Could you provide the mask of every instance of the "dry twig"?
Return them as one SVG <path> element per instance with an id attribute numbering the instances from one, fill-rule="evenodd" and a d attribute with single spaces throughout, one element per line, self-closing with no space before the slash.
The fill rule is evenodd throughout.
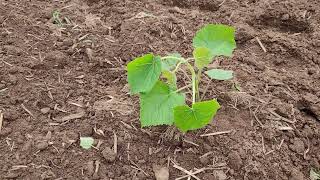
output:
<path id="1" fill-rule="evenodd" d="M 202 137 L 213 136 L 225 134 L 229 134 L 229 133 L 233 132 L 233 130 L 229 130 L 227 131 L 223 131 L 211 133 L 199 135 Z"/>
<path id="2" fill-rule="evenodd" d="M 266 53 L 267 51 L 265 47 L 262 43 L 258 37 L 256 37 L 256 39 L 263 51 Z"/>
<path id="3" fill-rule="evenodd" d="M 28 114 L 34 118 L 36 117 L 31 113 L 31 111 L 26 108 L 22 103 L 21 106 Z"/>
<path id="4" fill-rule="evenodd" d="M 3 120 L 3 114 L 1 110 L 0 111 L 0 134 L 1 132 Z"/>

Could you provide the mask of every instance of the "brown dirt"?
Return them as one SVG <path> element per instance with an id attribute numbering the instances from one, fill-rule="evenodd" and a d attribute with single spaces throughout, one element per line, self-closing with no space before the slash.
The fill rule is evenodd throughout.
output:
<path id="1" fill-rule="evenodd" d="M 169 158 L 179 166 L 191 171 L 197 168 L 209 168 L 196 175 L 201 179 L 207 180 L 240 179 L 272 179 L 276 180 L 307 179 L 311 167 L 320 169 L 320 4 L 317 0 L 305 1 L 294 0 L 280 1 L 246 0 L 242 1 L 181 0 L 104 0 L 29 1 L 9 0 L 0 0 L 0 109 L 4 117 L 0 135 L 0 179 L 154 179 L 153 166 L 166 166 Z M 191 42 L 194 32 L 207 23 L 223 23 L 233 25 L 237 30 L 237 48 L 232 59 L 220 62 L 221 66 L 234 70 L 237 77 L 232 81 L 224 82 L 210 82 L 205 95 L 207 99 L 217 97 L 223 106 L 212 124 L 201 130 L 188 133 L 177 140 L 179 133 L 172 134 L 177 138 L 163 138 L 169 135 L 166 127 L 159 127 L 140 129 L 138 118 L 138 99 L 127 94 L 125 64 L 136 57 L 148 52 L 163 55 L 168 52 L 179 52 L 185 56 L 190 56 L 192 51 Z M 80 149 L 79 142 L 79 135 L 95 137 L 98 148 L 89 150 Z M 64 24 L 62 28 L 53 23 L 52 14 L 54 10 L 59 10 Z M 171 179 L 187 175 L 170 164 L 169 169 Z M 201 138 L 200 134 L 228 130 L 232 133 Z M 264 53 L 257 41 L 257 36 L 268 51 Z M 114 134 L 117 135 L 117 154 L 114 153 Z M 234 91 L 234 84 L 241 86 L 241 92 Z M 288 126 L 292 130 L 282 130 Z"/>

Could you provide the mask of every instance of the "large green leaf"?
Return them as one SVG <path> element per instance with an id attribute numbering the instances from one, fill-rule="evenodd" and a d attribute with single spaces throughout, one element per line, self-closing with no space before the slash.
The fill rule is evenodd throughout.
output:
<path id="1" fill-rule="evenodd" d="M 212 119 L 220 107 L 219 103 L 215 100 L 211 100 L 209 101 L 197 102 L 192 105 L 192 108 L 186 105 L 174 107 L 174 122 L 178 129 L 182 131 L 182 132 L 186 132 L 189 130 L 193 130 L 201 128 L 207 125 Z"/>
<path id="2" fill-rule="evenodd" d="M 171 58 L 167 58 L 162 60 L 162 71 L 170 71 L 174 69 L 175 69 L 176 66 L 179 61 L 178 57 L 179 58 L 183 58 L 182 57 L 179 53 L 174 53 L 167 55 L 173 57 Z"/>
<path id="3" fill-rule="evenodd" d="M 236 47 L 235 36 L 235 30 L 233 27 L 225 25 L 217 24 L 218 25 L 210 24 L 204 27 L 198 31 L 193 39 L 193 44 L 194 48 L 203 47 L 210 49 L 210 50 L 214 56 L 218 56 L 222 55 L 227 56 L 231 56 L 234 48 Z"/>
<path id="4" fill-rule="evenodd" d="M 216 69 L 213 69 L 209 70 L 205 72 L 211 79 L 222 80 L 228 80 L 233 78 L 233 71 L 229 70 Z"/>
<path id="5" fill-rule="evenodd" d="M 159 56 L 155 56 L 152 54 L 147 54 L 132 61 L 127 65 L 128 77 L 128 81 L 130 88 L 131 93 L 133 94 L 143 92 L 149 92 L 158 80 L 161 73 L 161 60 Z"/>
<path id="6" fill-rule="evenodd" d="M 168 125 L 172 125 L 174 120 L 173 112 L 173 108 L 177 106 L 185 104 L 185 98 L 184 94 L 173 92 L 167 84 L 161 81 L 158 81 L 150 92 L 146 93 L 141 93 L 140 100 L 140 119 L 142 127 L 149 126 L 161 125 L 165 124 Z"/>
<path id="7" fill-rule="evenodd" d="M 213 58 L 213 57 L 210 50 L 208 48 L 204 47 L 198 47 L 193 51 L 193 55 L 195 59 L 195 64 L 199 70 L 200 69 L 201 69 L 205 67 L 211 63 Z"/>

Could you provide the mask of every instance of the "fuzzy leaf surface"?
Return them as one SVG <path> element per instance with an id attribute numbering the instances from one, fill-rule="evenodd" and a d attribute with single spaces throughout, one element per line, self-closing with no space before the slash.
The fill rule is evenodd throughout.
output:
<path id="1" fill-rule="evenodd" d="M 182 56 L 178 53 L 171 53 L 173 54 L 169 54 L 168 56 L 172 56 L 174 58 L 167 58 L 162 60 L 162 71 L 170 71 L 174 69 L 175 69 L 176 66 L 179 61 L 177 58 L 182 58 Z"/>
<path id="2" fill-rule="evenodd" d="M 209 49 L 214 56 L 221 56 L 221 55 L 230 57 L 231 56 L 233 51 L 236 47 L 235 36 L 235 30 L 233 27 L 225 25 L 219 24 L 209 24 L 204 27 L 198 31 L 193 39 L 193 47 L 196 48 L 201 47 L 205 47 Z"/>
<path id="3" fill-rule="evenodd" d="M 212 119 L 215 115 L 220 106 L 217 100 L 211 100 L 209 101 L 197 102 L 192 105 L 192 108 L 186 105 L 174 107 L 174 122 L 178 129 L 182 131 L 182 132 L 186 132 L 190 130 L 193 130 L 201 128 L 207 125 Z"/>
<path id="4" fill-rule="evenodd" d="M 229 70 L 216 69 L 213 69 L 209 70 L 205 72 L 211 79 L 222 80 L 228 80 L 233 78 L 233 71 Z"/>
<path id="5" fill-rule="evenodd" d="M 128 77 L 128 81 L 130 88 L 130 92 L 133 94 L 150 91 L 158 80 L 160 76 L 161 72 L 161 60 L 159 56 L 155 56 L 152 54 L 148 54 L 141 57 L 135 59 L 129 63 L 128 63 L 127 67 Z"/>
<path id="6" fill-rule="evenodd" d="M 175 73 L 170 71 L 163 71 L 162 74 L 163 77 L 167 79 L 167 82 L 172 89 L 175 90 L 177 89 L 177 78 Z"/>
<path id="7" fill-rule="evenodd" d="M 195 64 L 199 70 L 200 69 L 201 69 L 207 66 L 212 62 L 213 58 L 213 57 L 210 50 L 208 48 L 204 47 L 197 47 L 193 52 L 193 56 L 195 59 Z"/>
<path id="8" fill-rule="evenodd" d="M 91 137 L 80 137 L 80 146 L 84 149 L 90 149 L 92 146 L 94 142 L 94 139 Z"/>
<path id="9" fill-rule="evenodd" d="M 185 104 L 185 98 L 184 94 L 173 92 L 167 84 L 161 81 L 158 81 L 151 91 L 146 93 L 140 93 L 140 119 L 142 127 L 149 126 L 164 125 L 172 125 L 174 121 L 173 110 L 174 107 L 179 106 Z"/>

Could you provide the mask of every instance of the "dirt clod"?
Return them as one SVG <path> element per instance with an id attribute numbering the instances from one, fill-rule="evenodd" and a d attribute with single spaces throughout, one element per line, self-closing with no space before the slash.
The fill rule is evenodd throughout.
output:
<path id="1" fill-rule="evenodd" d="M 153 167 L 153 171 L 155 175 L 156 179 L 157 180 L 169 180 L 169 169 L 165 167 L 160 167 L 162 166 L 156 165 L 154 163 Z"/>
<path id="2" fill-rule="evenodd" d="M 111 148 L 107 147 L 102 151 L 102 154 L 106 161 L 110 163 L 115 161 L 117 155 L 116 154 Z"/>
<path id="3" fill-rule="evenodd" d="M 231 151 L 228 156 L 228 164 L 232 169 L 237 170 L 241 168 L 242 164 L 242 160 L 239 154 L 237 154 L 239 153 L 235 151 Z"/>
<path id="4" fill-rule="evenodd" d="M 37 141 L 35 144 L 35 148 L 36 146 L 37 150 L 45 150 L 49 145 L 47 141 L 46 140 L 44 141 Z"/>
<path id="5" fill-rule="evenodd" d="M 298 170 L 294 168 L 291 170 L 290 179 L 295 180 L 305 180 L 305 178 L 302 172 L 298 171 Z"/>
<path id="6" fill-rule="evenodd" d="M 8 135 L 12 132 L 12 129 L 8 127 L 3 128 L 3 126 L 0 132 L 0 137 L 4 137 Z"/>
<path id="7" fill-rule="evenodd" d="M 67 64 L 69 59 L 68 58 L 66 54 L 60 51 L 50 51 L 52 52 L 47 53 L 45 59 L 45 61 L 49 64 L 47 65 L 52 66 L 48 68 L 53 68 L 55 67 L 62 68 Z"/>
<path id="8" fill-rule="evenodd" d="M 42 114 L 47 114 L 50 110 L 50 108 L 48 107 L 44 107 L 46 108 L 43 108 L 40 110 Z"/>
<path id="9" fill-rule="evenodd" d="M 91 161 L 87 162 L 86 166 L 87 172 L 88 175 L 91 176 L 94 174 L 94 161 Z"/>
<path id="10" fill-rule="evenodd" d="M 200 157 L 200 162 L 204 165 L 208 165 L 210 162 L 209 157 L 205 156 L 201 156 L 203 157 Z"/>
<path id="11" fill-rule="evenodd" d="M 25 152 L 29 152 L 31 149 L 33 145 L 33 140 L 31 139 L 27 141 L 26 141 L 22 147 L 22 151 Z"/>
<path id="12" fill-rule="evenodd" d="M 297 138 L 294 138 L 293 143 L 290 145 L 289 146 L 290 149 L 295 152 L 301 154 L 303 154 L 304 150 L 305 152 L 305 147 L 304 143 L 301 139 Z"/>
<path id="13" fill-rule="evenodd" d="M 224 171 L 220 170 L 218 171 L 214 171 L 214 175 L 217 180 L 226 180 L 227 178 L 227 176 Z"/>
<path id="14" fill-rule="evenodd" d="M 19 112 L 15 110 L 7 110 L 9 111 L 5 111 L 4 114 L 4 119 L 8 121 L 14 121 L 18 119 L 19 117 Z"/>

